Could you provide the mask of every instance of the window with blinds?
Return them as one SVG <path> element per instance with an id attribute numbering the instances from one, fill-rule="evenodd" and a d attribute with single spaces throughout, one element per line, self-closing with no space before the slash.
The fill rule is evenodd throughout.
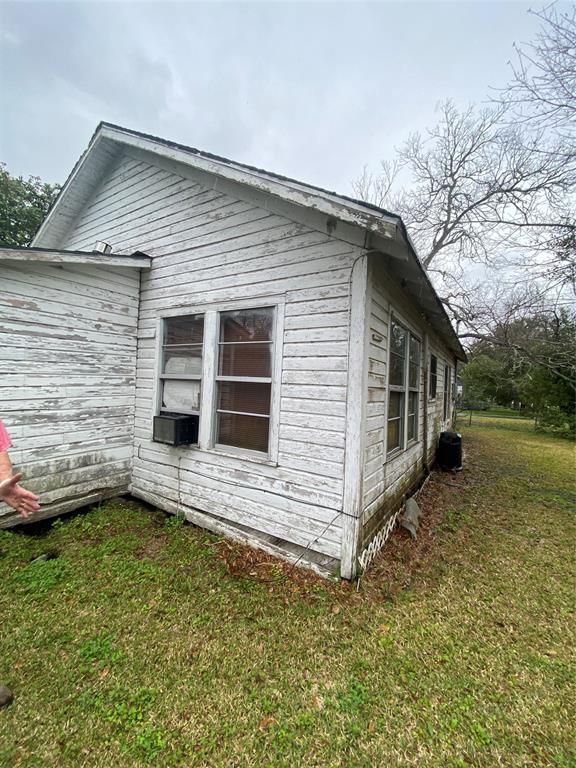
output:
<path id="1" fill-rule="evenodd" d="M 265 453 L 269 450 L 274 320 L 274 307 L 226 311 L 219 314 L 219 330 L 218 359 L 216 377 L 216 413 L 215 440 L 216 444 Z"/>

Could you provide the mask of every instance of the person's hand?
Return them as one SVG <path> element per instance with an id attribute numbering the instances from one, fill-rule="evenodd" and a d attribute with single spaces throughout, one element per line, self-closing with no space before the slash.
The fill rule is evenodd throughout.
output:
<path id="1" fill-rule="evenodd" d="M 0 500 L 5 502 L 19 513 L 22 517 L 27 518 L 31 514 L 39 510 L 38 496 L 31 492 L 19 486 L 18 484 L 22 477 L 22 473 L 18 473 L 0 483 Z"/>

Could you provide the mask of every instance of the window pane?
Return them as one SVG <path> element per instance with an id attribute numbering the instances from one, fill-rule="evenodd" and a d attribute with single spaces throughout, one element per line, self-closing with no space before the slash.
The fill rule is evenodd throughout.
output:
<path id="1" fill-rule="evenodd" d="M 273 319 L 273 307 L 262 308 L 221 313 L 220 340 L 226 342 L 270 341 L 272 337 Z"/>
<path id="2" fill-rule="evenodd" d="M 408 408 L 407 431 L 407 440 L 417 439 L 418 407 L 418 392 L 410 392 L 408 396 Z"/>
<path id="3" fill-rule="evenodd" d="M 404 371 L 405 359 L 393 353 L 390 357 L 390 366 L 389 383 L 390 385 L 405 386 L 404 375 Z"/>
<path id="4" fill-rule="evenodd" d="M 411 335 L 410 338 L 409 361 L 409 387 L 414 388 L 419 388 L 419 380 L 420 360 L 421 346 L 420 341 Z"/>
<path id="5" fill-rule="evenodd" d="M 409 355 L 411 363 L 418 365 L 420 364 L 420 341 L 413 336 L 410 336 L 410 355 Z"/>
<path id="6" fill-rule="evenodd" d="M 185 344 L 202 343 L 203 339 L 204 315 L 189 315 L 173 318 L 166 318 L 164 321 L 164 345 L 177 344 Z"/>
<path id="7" fill-rule="evenodd" d="M 238 343 L 232 344 L 220 345 L 220 355 L 219 376 L 271 377 L 271 344 L 267 343 L 257 344 L 243 344 Z"/>
<path id="8" fill-rule="evenodd" d="M 262 452 L 268 452 L 269 419 L 265 418 L 235 414 L 219 413 L 218 420 L 217 443 Z"/>
<path id="9" fill-rule="evenodd" d="M 389 392 L 388 419 L 399 417 L 402 415 L 403 407 L 404 397 L 403 393 L 397 392 Z"/>
<path id="10" fill-rule="evenodd" d="M 406 343 L 407 333 L 405 329 L 393 322 L 391 328 L 391 352 L 404 357 L 406 356 Z"/>
<path id="11" fill-rule="evenodd" d="M 162 384 L 162 409 L 178 412 L 179 411 L 198 411 L 200 407 L 200 381 L 193 381 L 164 380 Z"/>
<path id="12" fill-rule="evenodd" d="M 431 398 L 435 398 L 437 389 L 437 359 L 435 355 L 431 355 L 430 362 L 430 373 L 429 390 L 429 394 Z"/>
<path id="13" fill-rule="evenodd" d="M 387 438 L 387 450 L 390 451 L 394 449 L 399 447 L 401 442 L 401 433 L 400 428 L 401 424 L 400 420 L 388 421 Z"/>
<path id="14" fill-rule="evenodd" d="M 219 382 L 219 393 L 218 408 L 221 410 L 270 415 L 270 403 L 271 385 L 267 384 L 240 382 Z"/>
<path id="15" fill-rule="evenodd" d="M 202 345 L 185 347 L 165 347 L 164 352 L 164 356 L 163 373 L 173 375 L 177 374 L 194 375 L 200 376 L 202 371 Z"/>

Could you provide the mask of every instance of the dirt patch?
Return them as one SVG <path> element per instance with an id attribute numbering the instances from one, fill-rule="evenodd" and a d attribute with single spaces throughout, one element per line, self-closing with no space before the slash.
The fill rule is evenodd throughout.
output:
<path id="1" fill-rule="evenodd" d="M 167 536 L 158 534 L 148 541 L 144 547 L 137 553 L 137 558 L 141 560 L 153 560 L 157 558 L 166 546 L 168 540 Z"/>
<path id="2" fill-rule="evenodd" d="M 458 522 L 450 519 L 450 513 L 466 497 L 470 490 L 486 481 L 479 466 L 468 465 L 463 471 L 456 473 L 434 469 L 428 481 L 417 496 L 417 501 L 422 511 L 420 527 L 415 541 L 404 528 L 396 526 L 389 540 L 370 566 L 366 575 L 361 578 L 360 584 L 361 590 L 367 597 L 374 598 L 379 594 L 392 600 L 402 591 L 410 588 L 420 572 L 435 558 L 439 557 L 440 534 L 457 526 Z"/>
<path id="3" fill-rule="evenodd" d="M 324 591 L 333 592 L 340 592 L 341 588 L 338 582 L 331 582 L 316 574 L 311 570 L 296 566 L 272 555 L 239 542 L 224 539 L 218 542 L 217 547 L 218 554 L 224 563 L 229 574 L 237 578 L 250 579 L 265 583 L 283 590 L 287 589 L 292 592 Z"/>

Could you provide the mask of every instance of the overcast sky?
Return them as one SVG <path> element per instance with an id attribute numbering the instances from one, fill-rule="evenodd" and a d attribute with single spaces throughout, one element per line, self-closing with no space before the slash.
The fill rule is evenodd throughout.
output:
<path id="1" fill-rule="evenodd" d="M 1 105 L 0 110 L 0 156 L 12 174 L 35 174 L 50 182 L 63 182 L 101 119 L 180 142 L 349 194 L 352 182 L 366 165 L 373 166 L 411 131 L 422 130 L 433 121 L 436 104 L 449 96 L 461 105 L 486 99 L 490 87 L 505 84 L 514 43 L 532 39 L 539 26 L 524 2 L 275 3 L 183 3 L 0 2 Z"/>

